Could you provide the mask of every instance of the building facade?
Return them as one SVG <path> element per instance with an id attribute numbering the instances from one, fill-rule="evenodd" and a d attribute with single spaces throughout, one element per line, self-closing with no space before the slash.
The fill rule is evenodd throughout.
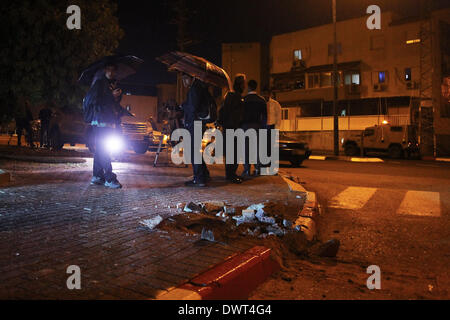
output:
<path id="1" fill-rule="evenodd" d="M 338 96 L 339 100 L 338 111 L 341 136 L 348 130 L 361 130 L 368 126 L 379 125 L 385 120 L 395 125 L 417 123 L 421 115 L 421 85 L 424 81 L 423 76 L 429 71 L 432 96 L 429 104 L 434 122 L 433 138 L 430 143 L 434 145 L 434 152 L 441 154 L 450 154 L 450 121 L 448 100 L 445 96 L 448 73 L 448 61 L 450 54 L 448 50 L 450 9 L 434 11 L 429 19 L 397 19 L 390 11 L 381 15 L 381 30 L 369 30 L 366 25 L 367 16 L 343 21 L 337 23 L 337 46 L 339 81 Z M 313 148 L 331 150 L 333 146 L 332 140 L 333 120 L 333 83 L 332 78 L 334 46 L 333 41 L 333 25 L 329 24 L 273 37 L 270 46 L 270 59 L 271 87 L 283 108 L 282 131 L 293 133 L 311 143 Z M 423 26 L 425 20 L 431 25 L 430 42 L 430 54 L 425 56 Z M 433 148 L 428 148 L 427 153 L 433 152 Z M 431 62 L 427 65 L 425 59 Z"/>

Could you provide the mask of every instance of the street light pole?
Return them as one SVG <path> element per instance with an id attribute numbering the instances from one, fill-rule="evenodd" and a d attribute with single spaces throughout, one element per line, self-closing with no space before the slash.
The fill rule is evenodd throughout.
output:
<path id="1" fill-rule="evenodd" d="M 333 104 L 334 126 L 334 153 L 337 157 L 339 154 L 339 129 L 338 106 L 338 81 L 337 58 L 338 53 L 337 42 L 337 31 L 336 8 L 336 0 L 332 0 L 333 20 L 334 35 L 333 52 L 333 85 L 334 93 Z"/>

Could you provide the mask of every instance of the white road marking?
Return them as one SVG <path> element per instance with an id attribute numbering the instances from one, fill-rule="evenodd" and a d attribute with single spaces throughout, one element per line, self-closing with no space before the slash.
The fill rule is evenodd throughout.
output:
<path id="1" fill-rule="evenodd" d="M 330 203 L 331 203 L 330 207 L 334 208 L 347 209 L 357 210 L 363 208 L 367 201 L 374 195 L 377 190 L 376 188 L 354 187 L 349 187 L 333 198 Z"/>
<path id="2" fill-rule="evenodd" d="M 438 192 L 412 191 L 408 191 L 405 196 L 398 210 L 397 209 L 397 214 L 409 215 L 426 216 L 430 216 L 437 217 L 441 216 L 440 195 Z"/>

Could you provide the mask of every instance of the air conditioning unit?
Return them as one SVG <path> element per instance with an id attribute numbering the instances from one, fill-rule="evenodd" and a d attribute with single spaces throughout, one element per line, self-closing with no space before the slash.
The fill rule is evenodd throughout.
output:
<path id="1" fill-rule="evenodd" d="M 385 86 L 382 84 L 378 83 L 373 85 L 373 90 L 377 92 L 383 91 L 385 90 Z"/>
<path id="2" fill-rule="evenodd" d="M 406 89 L 411 90 L 417 89 L 418 87 L 418 83 L 415 81 L 410 81 L 406 82 Z"/>
<path id="3" fill-rule="evenodd" d="M 302 69 L 306 68 L 306 64 L 304 60 L 295 60 L 293 63 L 293 68 L 298 69 L 296 68 L 300 68 Z"/>

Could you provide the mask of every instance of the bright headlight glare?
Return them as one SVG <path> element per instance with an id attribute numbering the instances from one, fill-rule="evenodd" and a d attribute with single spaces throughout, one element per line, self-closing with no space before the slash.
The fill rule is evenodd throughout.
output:
<path id="1" fill-rule="evenodd" d="M 121 152 L 124 148 L 124 143 L 123 138 L 117 135 L 110 135 L 105 141 L 105 146 L 108 151 L 112 153 L 116 153 Z"/>

